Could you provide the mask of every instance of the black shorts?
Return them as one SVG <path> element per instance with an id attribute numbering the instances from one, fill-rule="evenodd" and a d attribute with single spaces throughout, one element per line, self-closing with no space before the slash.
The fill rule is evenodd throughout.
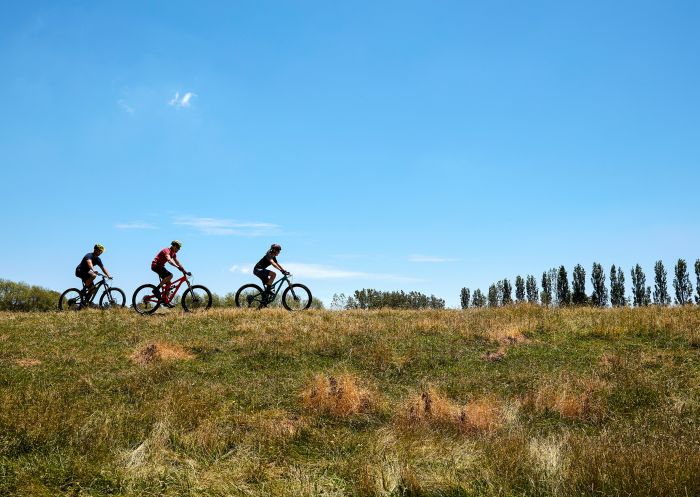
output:
<path id="1" fill-rule="evenodd" d="M 262 280 L 262 282 L 266 284 L 268 280 L 269 275 L 271 271 L 267 269 L 259 268 L 254 268 L 253 273 Z"/>
<path id="2" fill-rule="evenodd" d="M 169 271 L 163 266 L 157 267 L 159 266 L 152 266 L 151 269 L 159 276 L 161 280 L 166 278 L 173 275 L 170 271 Z"/>
<path id="3" fill-rule="evenodd" d="M 75 272 L 75 276 L 81 279 L 81 281 L 85 282 L 90 277 L 95 275 L 95 272 L 90 270 L 86 271 L 82 271 L 80 267 L 77 267 Z"/>

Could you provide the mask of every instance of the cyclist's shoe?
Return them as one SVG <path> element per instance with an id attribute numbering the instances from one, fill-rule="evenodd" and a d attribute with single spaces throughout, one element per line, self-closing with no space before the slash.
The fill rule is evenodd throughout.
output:
<path id="1" fill-rule="evenodd" d="M 262 295 L 262 301 L 263 305 L 266 305 L 273 302 L 276 296 L 272 288 L 268 288 L 266 289 L 265 289 Z"/>
<path id="2" fill-rule="evenodd" d="M 161 297 L 161 293 L 159 289 L 155 288 L 153 291 L 153 295 L 157 298 L 160 299 Z"/>
<path id="3" fill-rule="evenodd" d="M 161 305 L 163 305 L 168 308 L 174 308 L 175 306 L 175 304 L 169 303 L 164 303 Z"/>

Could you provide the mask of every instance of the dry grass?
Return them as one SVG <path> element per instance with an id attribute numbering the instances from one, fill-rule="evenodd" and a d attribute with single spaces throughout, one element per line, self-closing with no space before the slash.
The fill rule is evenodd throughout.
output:
<path id="1" fill-rule="evenodd" d="M 503 425 L 502 404 L 492 397 L 484 397 L 476 399 L 464 405 L 460 406 L 431 387 L 407 401 L 407 405 L 397 416 L 400 426 L 407 428 L 411 428 L 419 426 L 433 426 L 449 428 L 464 433 L 483 433 L 492 432 Z"/>
<path id="2" fill-rule="evenodd" d="M 0 495 L 257 496 L 443 495 L 526 496 L 607 495 L 700 495 L 700 434 L 700 364 L 695 340 L 700 328 L 700 308 L 588 309 L 543 309 L 527 305 L 506 308 L 445 311 L 252 312 L 217 310 L 196 316 L 175 312 L 145 320 L 129 311 L 0 315 Z M 41 365 L 24 367 L 20 361 L 40 357 Z"/>
<path id="3" fill-rule="evenodd" d="M 607 414 L 605 400 L 605 396 L 608 386 L 604 381 L 596 377 L 584 378 L 572 378 L 566 376 L 541 384 L 535 391 L 527 394 L 522 402 L 524 406 L 538 412 L 555 412 L 566 419 L 572 420 L 597 422 L 603 420 Z"/>
<path id="4" fill-rule="evenodd" d="M 162 342 L 153 342 L 139 348 L 130 355 L 131 359 L 136 363 L 141 365 L 145 365 L 161 361 L 168 361 L 191 360 L 195 357 L 193 354 L 177 344 L 170 344 Z"/>
<path id="5" fill-rule="evenodd" d="M 37 359 L 29 358 L 25 358 L 23 359 L 19 359 L 15 361 L 17 365 L 27 368 L 37 366 L 43 363 L 42 362 L 42 361 Z"/>
<path id="6" fill-rule="evenodd" d="M 302 402 L 305 407 L 315 412 L 326 414 L 341 418 L 369 412 L 377 405 L 376 398 L 369 390 L 360 386 L 357 377 L 347 373 L 336 376 L 317 374 L 311 382 L 301 393 Z"/>

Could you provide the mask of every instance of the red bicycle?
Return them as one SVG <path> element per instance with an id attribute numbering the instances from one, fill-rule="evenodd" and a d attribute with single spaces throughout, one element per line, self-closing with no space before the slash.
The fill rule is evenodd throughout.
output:
<path id="1" fill-rule="evenodd" d="M 171 308 L 176 306 L 176 297 L 180 287 L 185 284 L 189 287 L 185 291 L 181 299 L 182 308 L 187 312 L 195 312 L 207 310 L 212 306 L 212 296 L 210 290 L 201 285 L 192 285 L 190 279 L 192 273 L 186 273 L 180 278 L 171 282 L 161 289 L 160 297 L 155 295 L 157 285 L 145 284 L 137 288 L 132 297 L 132 304 L 134 309 L 140 314 L 153 314 L 162 305 Z"/>

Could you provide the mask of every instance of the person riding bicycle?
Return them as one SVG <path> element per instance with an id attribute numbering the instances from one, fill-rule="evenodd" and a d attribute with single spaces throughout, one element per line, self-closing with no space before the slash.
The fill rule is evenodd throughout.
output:
<path id="1" fill-rule="evenodd" d="M 281 251 L 282 247 L 278 244 L 272 244 L 271 247 L 265 255 L 255 265 L 253 272 L 263 283 L 268 294 L 272 294 L 272 285 L 276 277 L 276 273 L 266 268 L 271 265 L 280 271 L 285 275 L 291 274 L 283 268 L 277 261 L 277 257 Z"/>
<path id="2" fill-rule="evenodd" d="M 104 266 L 99 256 L 106 250 L 102 244 L 95 244 L 94 247 L 93 252 L 86 254 L 82 259 L 80 263 L 76 268 L 75 273 L 76 277 L 80 278 L 84 285 L 83 294 L 86 297 L 92 297 L 92 294 L 96 289 L 93 283 L 98 274 L 94 270 L 95 265 L 96 266 L 100 267 L 104 273 L 109 279 L 111 276 Z"/>
<path id="3" fill-rule="evenodd" d="M 168 263 L 176 267 L 186 275 L 190 275 L 179 261 L 176 254 L 182 246 L 181 242 L 177 240 L 172 240 L 170 248 L 165 248 L 158 252 L 151 264 L 151 270 L 155 272 L 160 278 L 160 282 L 156 287 L 153 293 L 156 297 L 161 298 L 160 288 L 169 285 L 172 278 L 173 274 L 165 268 L 165 264 Z"/>

